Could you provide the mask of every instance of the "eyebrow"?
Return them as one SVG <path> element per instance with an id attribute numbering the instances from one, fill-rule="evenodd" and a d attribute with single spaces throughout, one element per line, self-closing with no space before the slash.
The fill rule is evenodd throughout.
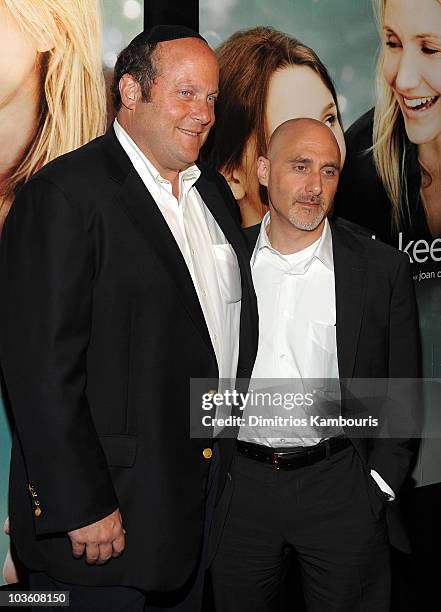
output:
<path id="1" fill-rule="evenodd" d="M 424 33 L 417 35 L 416 39 L 424 39 L 429 38 L 438 39 L 438 41 L 441 37 L 439 33 Z"/>
<path id="2" fill-rule="evenodd" d="M 189 81 L 177 81 L 176 83 L 176 87 L 179 88 L 189 88 L 194 89 L 200 91 L 202 88 L 196 84 Z M 217 88 L 209 93 L 209 95 L 218 95 L 219 93 L 219 88 Z"/>
<path id="3" fill-rule="evenodd" d="M 419 40 L 430 38 L 439 40 L 441 37 L 439 33 L 432 32 L 432 33 L 428 32 L 427 33 L 423 33 L 419 34 L 415 37 Z M 384 25 L 383 30 L 384 30 L 386 34 L 392 34 L 396 36 L 398 35 L 395 32 L 390 26 Z"/>
<path id="4" fill-rule="evenodd" d="M 300 157 L 291 158 L 287 160 L 287 163 L 291 164 L 296 163 L 302 163 L 306 165 L 314 163 L 313 162 L 312 158 L 307 158 L 299 156 Z M 332 161 L 328 161 L 323 164 L 322 163 L 322 167 L 331 167 L 337 170 L 340 170 L 340 165 L 334 160 Z"/>
<path id="5" fill-rule="evenodd" d="M 337 104 L 333 101 L 324 107 L 323 111 L 324 113 L 333 108 L 337 109 L 336 105 Z"/>

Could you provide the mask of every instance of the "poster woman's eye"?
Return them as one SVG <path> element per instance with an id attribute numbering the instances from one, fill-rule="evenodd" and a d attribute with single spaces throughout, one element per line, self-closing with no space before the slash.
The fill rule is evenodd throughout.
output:
<path id="1" fill-rule="evenodd" d="M 337 118 L 336 114 L 330 114 L 324 119 L 323 123 L 329 127 L 331 128 L 336 124 Z"/>
<path id="2" fill-rule="evenodd" d="M 389 49 L 393 50 L 398 48 L 401 47 L 401 42 L 399 38 L 392 32 L 388 30 L 385 33 L 385 44 Z"/>

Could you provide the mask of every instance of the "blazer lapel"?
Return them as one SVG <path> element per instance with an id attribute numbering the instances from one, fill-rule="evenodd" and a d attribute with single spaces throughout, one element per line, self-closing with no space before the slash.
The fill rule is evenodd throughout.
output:
<path id="1" fill-rule="evenodd" d="M 331 222 L 333 246 L 336 304 L 336 325 L 337 353 L 339 369 L 339 378 L 344 379 L 351 379 L 353 374 L 358 341 L 364 308 L 366 283 L 366 269 L 367 265 L 365 252 L 362 243 L 352 234 Z"/>

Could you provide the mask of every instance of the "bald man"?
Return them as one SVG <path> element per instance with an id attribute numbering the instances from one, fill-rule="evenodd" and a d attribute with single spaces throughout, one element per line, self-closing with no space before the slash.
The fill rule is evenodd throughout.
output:
<path id="1" fill-rule="evenodd" d="M 268 191 L 269 209 L 260 226 L 247 229 L 251 254 L 251 264 L 259 311 L 259 346 L 250 389 L 270 387 L 263 379 L 280 379 L 300 382 L 303 390 L 319 378 L 327 390 L 339 390 L 332 405 L 339 417 L 336 425 L 325 427 L 309 420 L 323 405 L 300 402 L 290 413 L 300 418 L 293 424 L 253 420 L 246 411 L 240 431 L 233 475 L 234 492 L 219 549 L 212 569 L 217 612 L 260 612 L 278 610 L 287 557 L 296 553 L 300 564 L 303 591 L 307 612 L 389 610 L 389 541 L 405 549 L 407 544 L 394 512 L 397 493 L 408 472 L 412 455 L 409 438 L 369 439 L 345 428 L 343 419 L 353 406 L 347 393 L 348 379 L 416 378 L 419 374 L 419 342 L 415 300 L 407 256 L 344 225 L 328 221 L 339 180 L 341 161 L 339 147 L 331 130 L 320 122 L 301 118 L 283 123 L 272 135 L 267 156 L 258 158 L 258 178 Z M 258 413 L 261 417 L 274 417 L 275 412 L 265 405 Z M 408 407 L 400 405 L 400 419 Z M 293 602 L 291 610 L 303 602 Z"/>

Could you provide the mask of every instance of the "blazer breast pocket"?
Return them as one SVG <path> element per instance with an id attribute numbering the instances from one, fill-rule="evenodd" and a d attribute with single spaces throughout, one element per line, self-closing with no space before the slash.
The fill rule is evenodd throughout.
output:
<path id="1" fill-rule="evenodd" d="M 233 303 L 241 300 L 241 276 L 236 254 L 230 244 L 214 244 L 212 245 L 220 292 L 226 303 Z"/>

